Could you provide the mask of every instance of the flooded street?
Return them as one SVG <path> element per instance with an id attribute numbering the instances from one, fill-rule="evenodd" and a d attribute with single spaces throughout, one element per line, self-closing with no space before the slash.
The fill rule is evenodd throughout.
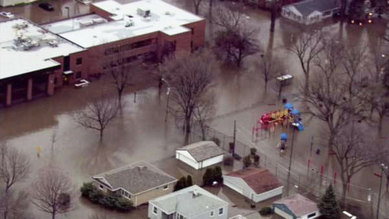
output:
<path id="1" fill-rule="evenodd" d="M 44 98 L 6 108 L 0 109 L 0 135 L 10 145 L 29 155 L 32 170 L 28 180 L 18 187 L 27 189 L 37 172 L 44 166 L 53 165 L 60 167 L 71 177 L 77 191 L 83 182 L 89 181 L 95 174 L 133 162 L 144 160 L 155 164 L 176 177 L 189 173 L 184 168 L 171 168 L 178 166 L 174 158 L 175 149 L 183 145 L 183 136 L 171 117 L 165 123 L 166 101 L 165 89 L 159 94 L 156 82 L 152 79 L 143 86 L 132 88 L 124 96 L 126 105 L 123 111 L 107 128 L 101 143 L 96 131 L 83 128 L 73 120 L 73 112 L 84 108 L 90 96 L 98 95 L 104 87 L 111 87 L 105 92 L 114 95 L 109 77 L 105 77 L 98 81 L 94 81 L 87 88 L 75 89 L 70 86 L 57 89 L 53 97 Z M 233 120 L 237 121 L 237 139 L 256 148 L 275 162 L 283 165 L 288 163 L 288 155 L 280 157 L 276 148 L 279 134 L 282 130 L 278 129 L 272 137 L 261 137 L 253 141 L 251 129 L 261 114 L 278 109 L 282 107 L 279 101 L 273 84 L 268 85 L 268 92 L 264 93 L 264 84 L 254 63 L 259 59 L 259 54 L 248 58 L 242 71 L 223 66 L 222 72 L 217 78 L 215 90 L 216 96 L 216 114 L 211 124 L 212 127 L 228 135 L 233 135 Z M 251 26 L 259 29 L 257 36 L 263 54 L 271 50 L 273 54 L 284 60 L 287 67 L 285 74 L 292 74 L 295 78 L 292 86 L 286 87 L 282 96 L 300 107 L 298 100 L 299 93 L 297 87 L 304 80 L 297 58 L 284 49 L 291 44 L 291 39 L 302 33 L 298 26 L 283 19 L 277 20 L 275 33 L 269 34 L 270 21 L 268 12 L 246 7 L 244 11 Z M 326 140 L 326 128 L 323 123 L 306 116 L 304 118 L 305 132 L 296 133 L 293 171 L 305 173 L 307 169 L 306 164 L 308 159 L 312 161 L 312 167 L 317 171 L 324 164 L 326 174 L 333 175 L 335 168 L 335 159 L 326 162 L 326 152 L 324 147 Z M 88 7 L 76 1 L 59 0 L 54 2 L 55 12 L 47 12 L 37 7 L 38 3 L 5 9 L 15 14 L 26 17 L 37 23 L 45 23 L 66 18 L 68 12 L 64 7 L 70 7 L 69 16 L 88 13 Z M 329 19 L 320 27 L 332 34 L 338 33 L 339 38 L 348 39 L 349 43 L 363 42 L 370 46 L 377 42 L 377 37 L 383 36 L 387 21 L 381 20 L 374 24 L 363 27 L 346 24 L 342 25 Z M 115 219 L 128 218 L 140 219 L 145 218 L 147 207 L 143 206 L 135 212 L 128 214 L 120 214 L 107 211 L 82 199 L 77 199 L 77 205 L 74 211 L 58 217 L 59 218 L 86 219 L 95 212 L 101 213 Z M 233 192 L 220 188 L 210 190 L 238 206 L 231 209 L 230 214 L 241 212 L 250 214 L 254 211 Z M 352 184 L 377 191 L 378 179 L 372 177 L 375 168 L 368 168 L 354 177 Z M 191 1 L 175 0 L 167 0 L 169 2 L 187 9 L 192 9 Z M 34 206 L 29 206 L 35 219 L 48 218 L 47 214 L 38 211 Z M 314 141 L 314 150 L 319 147 L 323 150 L 321 155 L 311 154 L 310 147 L 312 137 Z M 212 36 L 213 26 L 208 23 L 207 36 Z M 37 156 L 37 147 L 41 148 L 40 157 Z M 203 14 L 207 14 L 205 6 L 201 8 Z M 56 136 L 54 144 L 52 140 L 53 132 Z M 385 192 L 385 197 L 389 197 L 389 193 Z"/>

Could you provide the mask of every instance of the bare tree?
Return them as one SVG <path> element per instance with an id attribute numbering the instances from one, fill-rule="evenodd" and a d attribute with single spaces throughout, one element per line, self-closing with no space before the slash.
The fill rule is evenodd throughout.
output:
<path id="1" fill-rule="evenodd" d="M 371 54 L 370 59 L 371 65 L 375 66 L 374 67 L 374 78 L 377 83 L 381 81 L 384 71 L 386 63 L 389 61 L 389 56 L 385 55 L 387 54 L 389 49 L 387 43 L 384 43 L 383 39 L 378 39 L 376 44 L 374 48 L 372 50 L 372 56 Z"/>
<path id="2" fill-rule="evenodd" d="M 11 188 L 14 184 L 22 181 L 28 176 L 29 170 L 29 163 L 28 159 L 26 155 L 13 148 L 9 148 L 4 142 L 0 146 L 1 163 L 0 164 L 0 179 L 4 186 L 4 208 L 3 215 L 4 219 L 7 219 L 9 211 L 9 207 L 8 202 L 10 198 L 10 192 Z"/>
<path id="3" fill-rule="evenodd" d="M 195 14 L 198 15 L 200 11 L 199 8 L 200 10 L 200 6 L 203 0 L 191 0 L 193 4 L 195 10 Z"/>
<path id="4" fill-rule="evenodd" d="M 304 102 L 307 103 L 309 112 L 314 116 L 327 124 L 329 132 L 328 146 L 330 150 L 332 149 L 334 136 L 349 122 L 352 117 L 358 116 L 362 119 L 363 115 L 366 111 L 366 101 L 360 98 L 361 95 L 364 89 L 360 84 L 361 78 L 358 78 L 358 83 L 354 80 L 349 80 L 349 76 L 345 72 L 343 68 L 344 62 L 344 55 L 340 52 L 344 45 L 340 44 L 330 43 L 330 41 L 325 44 L 326 48 L 321 56 L 315 60 L 317 68 L 312 81 L 308 87 L 309 90 L 305 94 L 303 98 Z"/>
<path id="5" fill-rule="evenodd" d="M 340 167 L 340 175 L 342 182 L 342 199 L 344 204 L 346 200 L 347 187 L 351 180 L 354 175 L 363 169 L 374 164 L 388 153 L 388 148 L 383 147 L 376 142 L 373 141 L 373 136 L 368 136 L 368 130 L 363 128 L 360 123 L 356 123 L 352 120 L 349 124 L 339 131 L 334 137 L 333 146 L 333 150 L 337 161 Z"/>
<path id="6" fill-rule="evenodd" d="M 322 32 L 318 31 L 314 32 L 303 33 L 302 35 L 295 44 L 288 48 L 292 53 L 296 55 L 299 60 L 301 67 L 305 77 L 304 93 L 307 93 L 309 90 L 309 85 L 311 69 L 314 61 L 319 55 L 324 48 L 322 43 L 323 37 Z"/>
<path id="7" fill-rule="evenodd" d="M 275 27 L 275 23 L 277 16 L 278 13 L 282 5 L 280 0 L 271 0 L 271 19 L 270 32 L 274 32 Z"/>
<path id="8" fill-rule="evenodd" d="M 194 118 L 197 122 L 201 130 L 202 134 L 202 140 L 206 140 L 207 128 L 208 127 L 207 123 L 211 117 L 215 114 L 214 96 L 212 95 L 208 95 L 207 97 L 203 98 L 202 99 L 196 107 L 194 111 Z"/>
<path id="9" fill-rule="evenodd" d="M 28 193 L 21 191 L 17 192 L 12 190 L 7 193 L 7 194 L 3 191 L 1 189 L 0 194 L 0 208 L 3 211 L 7 210 L 7 217 L 3 217 L 3 218 L 16 219 L 25 219 L 29 218 L 27 209 L 28 209 L 30 201 L 29 198 Z"/>
<path id="10" fill-rule="evenodd" d="M 356 83 L 360 82 L 360 80 L 362 77 L 362 72 L 364 72 L 364 68 L 367 63 L 365 60 L 366 60 L 366 46 L 362 45 L 358 45 L 356 46 L 349 46 L 345 47 L 344 55 L 342 64 L 344 69 L 347 76 L 349 93 L 350 93 L 354 92 L 352 90 Z"/>
<path id="11" fill-rule="evenodd" d="M 77 112 L 73 115 L 74 120 L 83 127 L 99 131 L 100 135 L 100 141 L 103 137 L 103 133 L 105 129 L 109 124 L 116 116 L 119 108 L 117 101 L 112 100 L 103 96 L 98 99 L 93 99 L 93 101 L 87 104 L 86 108 Z"/>
<path id="12" fill-rule="evenodd" d="M 32 203 L 42 211 L 51 214 L 52 219 L 56 219 L 55 218 L 57 214 L 62 214 L 68 212 L 72 210 L 73 200 L 73 186 L 69 177 L 60 170 L 52 167 L 46 167 L 48 168 L 41 169 L 35 181 L 32 185 Z"/>
<path id="13" fill-rule="evenodd" d="M 256 35 L 258 30 L 254 29 L 250 26 L 245 21 L 241 12 L 237 10 L 233 10 L 228 8 L 222 7 L 217 8 L 217 15 L 216 24 L 222 28 L 216 33 L 215 46 L 216 54 L 221 58 L 222 58 L 226 61 L 230 61 L 234 63 L 239 67 L 241 66 L 242 62 L 247 56 L 252 55 L 258 52 L 259 48 L 257 44 Z"/>
<path id="14" fill-rule="evenodd" d="M 124 64 L 117 68 L 113 69 L 110 70 L 110 74 L 113 80 L 113 83 L 116 89 L 118 97 L 118 105 L 121 109 L 122 105 L 122 96 L 125 89 L 131 85 L 130 80 L 131 82 L 132 77 L 129 69 L 132 68 L 128 65 L 124 65 Z"/>
<path id="15" fill-rule="evenodd" d="M 270 81 L 278 76 L 283 74 L 285 70 L 282 60 L 275 56 L 273 57 L 269 55 L 268 56 L 263 54 L 262 54 L 260 59 L 259 60 L 259 66 L 258 66 L 260 70 L 259 72 L 265 83 L 265 93 L 267 90 L 267 86 L 269 81 Z"/>
<path id="16" fill-rule="evenodd" d="M 172 90 L 170 97 L 172 103 L 168 110 L 175 116 L 176 121 L 182 122 L 182 126 L 185 133 L 185 143 L 188 143 L 192 125 L 196 109 L 201 106 L 200 104 L 204 103 L 204 98 L 209 97 L 210 90 L 214 77 L 215 67 L 212 55 L 207 51 L 198 51 L 189 56 L 177 58 L 172 57 L 164 63 L 161 70 L 164 71 Z"/>

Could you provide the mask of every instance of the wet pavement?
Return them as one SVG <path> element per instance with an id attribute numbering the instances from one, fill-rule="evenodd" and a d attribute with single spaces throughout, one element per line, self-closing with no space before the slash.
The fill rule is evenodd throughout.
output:
<path id="1" fill-rule="evenodd" d="M 70 175 L 77 189 L 93 175 L 125 164 L 141 160 L 153 162 L 176 177 L 190 173 L 196 175 L 184 166 L 179 166 L 173 158 L 175 149 L 183 144 L 183 134 L 176 129 L 173 121 L 164 122 L 166 99 L 164 92 L 160 95 L 153 81 L 138 89 L 135 103 L 133 90 L 128 91 L 124 98 L 127 104 L 122 114 L 107 128 L 103 141 L 99 142 L 98 135 L 95 131 L 85 129 L 76 124 L 72 118 L 72 112 L 83 108 L 91 95 L 98 95 L 101 87 L 108 87 L 109 79 L 92 82 L 89 87 L 77 90 L 71 87 L 60 88 L 53 97 L 40 99 L 6 108 L 0 110 L 1 133 L 4 139 L 8 141 L 9 145 L 15 147 L 28 154 L 31 160 L 32 172 L 29 179 L 19 187 L 27 187 L 41 167 L 50 164 L 57 165 Z M 259 56 L 248 58 L 244 69 L 239 71 L 230 67 L 223 68 L 223 73 L 218 76 L 215 91 L 217 112 L 211 126 L 228 135 L 232 135 L 233 121 L 237 120 L 238 140 L 257 148 L 271 160 L 285 166 L 288 162 L 288 153 L 281 158 L 276 147 L 281 129 L 277 129 L 272 137 L 260 137 L 253 142 L 251 128 L 262 113 L 272 111 L 281 107 L 272 83 L 265 94 L 263 90 L 263 83 L 257 70 L 252 64 Z M 299 65 L 295 57 L 282 48 L 291 44 L 291 36 L 297 36 L 301 33 L 299 26 L 282 19 L 278 20 L 274 35 L 267 32 L 270 25 L 269 14 L 263 11 L 247 8 L 243 9 L 251 25 L 260 29 L 257 37 L 264 52 L 271 50 L 287 63 L 288 68 L 286 73 L 293 74 L 295 78 L 292 86 L 286 88 L 283 95 L 299 107 L 297 85 L 303 78 Z M 307 159 L 311 160 L 313 169 L 317 171 L 324 164 L 326 174 L 331 176 L 335 167 L 334 160 L 326 161 L 324 124 L 316 120 L 304 116 L 306 131 L 296 134 L 294 158 L 292 171 L 303 174 L 307 172 Z M 53 3 L 56 10 L 48 13 L 37 7 L 37 3 L 5 9 L 19 15 L 25 16 L 37 23 L 44 23 L 68 17 L 65 6 L 69 6 L 69 16 L 88 13 L 87 7 L 75 1 L 60 0 Z M 383 35 L 386 22 L 381 21 L 363 28 L 353 25 L 344 24 L 343 27 L 338 23 L 327 21 L 321 27 L 332 33 L 339 33 L 339 37 L 347 38 L 352 42 L 364 41 L 369 45 L 376 43 L 376 38 Z M 59 218 L 87 218 L 95 212 L 108 215 L 112 218 L 145 218 L 147 208 L 143 207 L 130 214 L 121 214 L 107 211 L 80 199 L 75 210 Z M 230 209 L 230 214 L 235 213 L 251 214 L 257 211 L 251 209 L 243 199 L 227 189 L 221 188 L 210 190 L 238 206 Z M 364 190 L 370 186 L 376 193 L 379 180 L 373 177 L 374 168 L 368 168 L 353 178 L 352 183 Z M 314 148 L 321 147 L 322 155 L 310 154 L 311 137 L 314 136 Z M 192 8 L 190 1 L 168 0 L 181 7 Z M 48 218 L 47 214 L 42 213 L 31 207 L 35 218 Z M 53 148 L 50 140 L 54 130 L 56 130 L 56 141 Z M 212 36 L 212 25 L 208 25 L 207 36 Z M 39 158 L 35 150 L 38 145 L 42 151 Z M 202 7 L 201 11 L 206 14 L 206 7 Z M 387 206 L 389 202 L 383 202 L 382 206 Z M 108 88 L 108 93 L 114 92 Z M 384 194 L 389 197 L 389 193 Z"/>

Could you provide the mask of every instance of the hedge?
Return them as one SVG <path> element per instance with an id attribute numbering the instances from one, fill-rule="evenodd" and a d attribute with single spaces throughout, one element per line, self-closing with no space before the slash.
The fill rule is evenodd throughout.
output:
<path id="1" fill-rule="evenodd" d="M 82 196 L 83 197 L 89 200 L 93 203 L 101 205 L 106 208 L 108 209 L 120 211 L 124 212 L 128 212 L 134 208 L 132 202 L 128 200 L 127 199 L 113 193 L 105 193 L 102 191 L 98 189 L 91 183 L 84 183 L 82 187 L 80 189 Z"/>

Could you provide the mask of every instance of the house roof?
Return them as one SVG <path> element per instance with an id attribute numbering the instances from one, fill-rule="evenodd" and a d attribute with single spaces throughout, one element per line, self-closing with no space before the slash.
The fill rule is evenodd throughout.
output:
<path id="1" fill-rule="evenodd" d="M 295 194 L 295 195 L 290 196 L 279 200 L 274 202 L 273 204 L 276 204 L 283 205 L 289 209 L 296 217 L 300 217 L 313 212 L 319 211 L 319 210 L 316 203 L 305 197 L 299 194 Z"/>
<path id="2" fill-rule="evenodd" d="M 225 201 L 207 191 L 196 185 L 177 191 L 150 201 L 154 205 L 160 209 L 167 214 L 177 212 L 186 217 L 190 218 L 206 211 L 215 210 L 228 205 L 228 202 Z"/>
<path id="3" fill-rule="evenodd" d="M 176 149 L 178 150 L 182 150 L 186 151 L 198 162 L 217 156 L 221 155 L 223 154 L 223 150 L 219 147 L 212 141 L 201 141 L 196 143 L 195 143 Z"/>
<path id="4" fill-rule="evenodd" d="M 164 172 L 148 163 L 144 162 L 140 162 L 128 165 L 93 176 L 92 178 L 100 182 L 105 184 L 111 188 L 111 190 L 116 190 L 122 188 L 126 190 L 132 194 L 138 194 L 157 187 L 176 182 L 177 180 L 173 177 Z"/>
<path id="5" fill-rule="evenodd" d="M 258 194 L 272 190 L 282 186 L 282 185 L 278 179 L 278 178 L 271 174 L 269 170 L 261 168 L 250 168 L 252 167 L 233 172 L 227 174 L 227 176 L 236 177 L 240 178 L 245 181 L 248 185 L 250 187 Z"/>
<path id="6" fill-rule="evenodd" d="M 329 10 L 333 10 L 339 8 L 340 8 L 340 2 L 337 0 L 308 0 L 300 2 L 299 2 L 292 4 L 286 7 L 294 6 L 304 17 L 305 17 L 309 15 L 315 11 L 324 12 Z"/>

